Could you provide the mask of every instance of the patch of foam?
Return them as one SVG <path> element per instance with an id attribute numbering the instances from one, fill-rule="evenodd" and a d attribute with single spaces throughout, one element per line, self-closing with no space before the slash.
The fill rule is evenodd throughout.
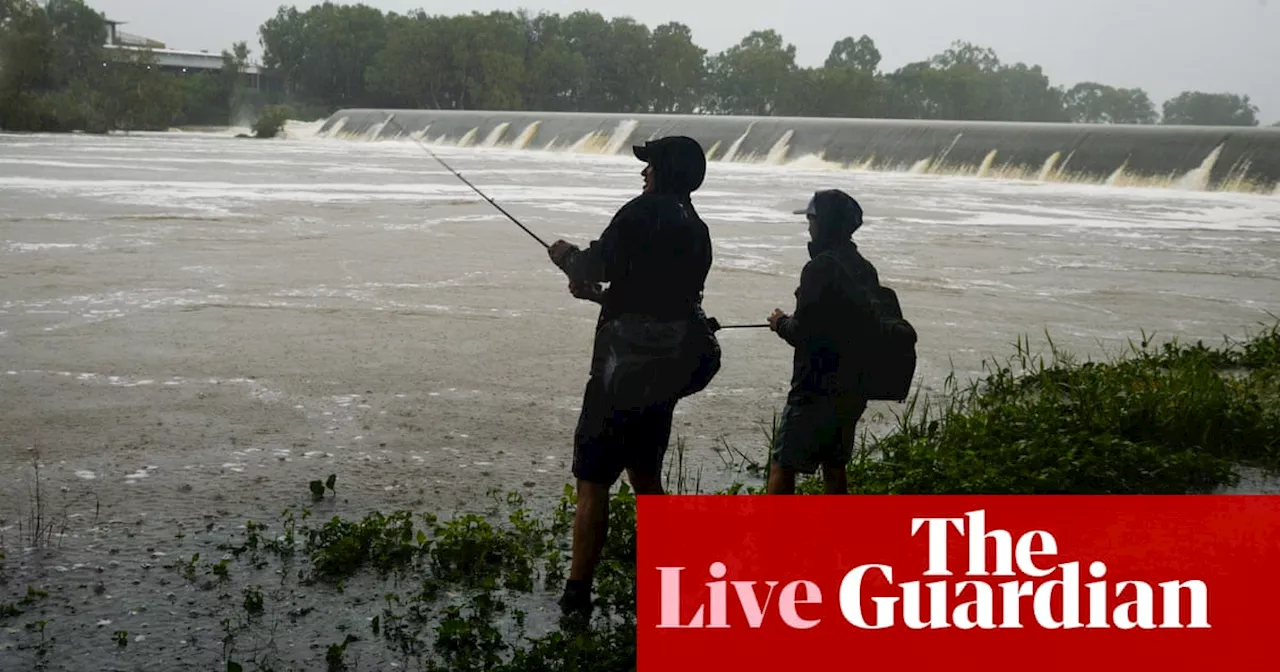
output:
<path id="1" fill-rule="evenodd" d="M 357 397 L 357 395 L 335 395 L 331 396 L 331 400 L 339 406 L 344 408 L 351 405 Z"/>
<path id="2" fill-rule="evenodd" d="M 420 203 L 433 197 L 437 200 L 455 200 L 460 194 L 473 195 L 472 191 L 463 184 L 448 182 L 436 184 L 416 182 L 396 183 L 241 183 L 206 181 L 61 180 L 43 178 L 11 177 L 5 181 L 4 188 L 57 194 L 85 195 L 124 203 L 170 207 L 176 204 L 186 207 L 198 206 L 231 214 L 220 205 L 232 202 L 295 202 L 316 203 L 408 201 Z M 486 192 L 491 198 L 522 202 L 602 199 L 613 203 L 634 197 L 634 190 L 598 187 L 550 187 L 542 185 L 508 185 L 487 186 Z"/>
<path id="3" fill-rule="evenodd" d="M 742 255 L 728 256 L 722 255 L 715 260 L 715 266 L 726 269 L 733 269 L 747 271 L 758 272 L 773 275 L 781 265 L 779 261 L 768 257 L 749 255 Z"/>
<path id="4" fill-rule="evenodd" d="M 167 169 L 154 166 L 140 165 L 132 163 L 116 163 L 104 164 L 36 159 L 26 159 L 0 158 L 0 164 L 4 164 L 64 168 L 80 168 L 114 170 L 122 170 L 163 171 Z"/>
<path id="5" fill-rule="evenodd" d="M 1059 214 L 1047 214 L 1001 212 L 997 213 L 988 212 L 974 213 L 963 221 L 966 226 L 1008 226 L 1063 227 L 1111 229 L 1200 230 L 1280 232 L 1280 222 L 1256 213 L 1237 213 L 1233 216 L 1222 216 L 1215 218 L 1209 210 L 1196 213 L 1183 213 L 1179 216 L 1168 213 L 1160 217 L 1142 218 L 1124 217 L 1116 210 L 1092 216 L 1078 212 L 1063 211 Z"/>
<path id="6" fill-rule="evenodd" d="M 88 470 L 78 470 L 75 472 L 75 476 L 81 479 L 86 480 L 95 480 L 96 476 L 95 472 Z"/>
<path id="7" fill-rule="evenodd" d="M 155 466 L 148 466 L 131 474 L 129 474 L 124 477 L 126 481 L 135 481 L 149 477 L 151 472 L 158 468 Z"/>
<path id="8" fill-rule="evenodd" d="M 75 249 L 79 248 L 88 249 L 97 249 L 97 245 L 90 243 L 85 244 L 75 243 L 34 243 L 8 242 L 8 247 L 10 251 L 17 252 L 36 252 L 45 250 L 64 249 Z"/>

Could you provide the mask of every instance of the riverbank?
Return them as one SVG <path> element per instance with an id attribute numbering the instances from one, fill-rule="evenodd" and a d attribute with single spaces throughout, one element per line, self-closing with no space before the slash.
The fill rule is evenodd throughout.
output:
<path id="1" fill-rule="evenodd" d="M 573 493 L 567 489 L 558 503 L 535 506 L 521 494 L 493 491 L 468 506 L 433 508 L 420 501 L 390 514 L 355 510 L 347 498 L 347 474 L 317 475 L 313 483 L 294 487 L 295 501 L 280 515 L 249 521 L 206 514 L 207 524 L 174 528 L 167 539 L 136 543 L 153 520 L 93 520 L 93 506 L 82 502 L 74 519 L 52 507 L 6 530 L 0 601 L 0 651 L 22 669 L 77 670 L 170 670 L 175 661 L 208 670 L 397 669 L 462 670 L 628 669 L 634 662 L 634 499 L 624 485 L 614 497 L 606 561 L 599 581 L 597 618 L 590 632 L 560 631 L 554 604 L 567 566 Z M 851 487 L 862 494 L 990 493 L 1004 494 L 1221 492 L 1239 485 L 1242 468 L 1273 475 L 1280 469 L 1280 331 L 1274 326 L 1220 346 L 1138 343 L 1125 355 L 1103 362 L 1080 362 L 1053 348 L 1042 357 L 1021 345 L 1011 358 L 990 364 L 990 375 L 954 392 L 941 406 L 916 406 L 887 437 L 869 437 L 849 469 Z M 728 492 L 758 493 L 760 480 L 749 479 Z M 672 491 L 691 479 L 675 470 L 666 478 Z M 817 491 L 812 480 L 801 491 Z"/>

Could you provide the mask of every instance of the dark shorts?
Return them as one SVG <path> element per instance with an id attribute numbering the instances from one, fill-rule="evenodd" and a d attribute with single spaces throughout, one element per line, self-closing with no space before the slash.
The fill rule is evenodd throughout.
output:
<path id="1" fill-rule="evenodd" d="M 573 473 L 576 478 L 599 484 L 612 485 L 626 469 L 657 478 L 660 474 L 672 431 L 673 417 L 677 399 L 640 410 L 617 411 L 593 375 L 587 382 L 575 435 Z"/>
<path id="2" fill-rule="evenodd" d="M 823 396 L 815 395 L 801 399 L 789 399 L 783 411 L 770 460 L 782 468 L 813 475 L 819 466 L 826 464 L 846 464 L 851 458 L 856 442 L 856 426 L 867 406 L 866 400 L 855 394 Z"/>

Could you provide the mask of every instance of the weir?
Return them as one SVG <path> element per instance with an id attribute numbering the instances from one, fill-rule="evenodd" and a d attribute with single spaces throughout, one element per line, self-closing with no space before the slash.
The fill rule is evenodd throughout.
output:
<path id="1" fill-rule="evenodd" d="M 1265 193 L 1280 193 L 1280 128 L 1214 127 L 866 119 L 446 110 L 343 109 L 333 114 L 321 127 L 319 136 L 363 140 L 395 139 L 406 134 L 440 144 L 603 154 L 617 154 L 646 139 L 675 134 L 692 136 L 703 145 L 712 161 L 759 163 L 1011 179 Z M 397 123 L 385 123 L 393 113 Z"/>

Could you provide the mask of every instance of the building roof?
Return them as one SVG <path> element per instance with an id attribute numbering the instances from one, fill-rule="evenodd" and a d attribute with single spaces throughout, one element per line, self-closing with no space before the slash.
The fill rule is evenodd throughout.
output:
<path id="1" fill-rule="evenodd" d="M 120 31 L 117 31 L 116 36 L 117 42 L 122 45 L 139 46 L 159 48 L 166 48 L 166 44 L 157 40 Z"/>
<path id="2" fill-rule="evenodd" d="M 167 45 L 163 42 L 153 39 L 118 30 L 117 26 L 126 25 L 127 22 L 104 18 L 105 23 L 111 28 L 111 37 L 109 41 L 114 44 L 136 46 L 155 48 L 165 48 Z"/>
<path id="3" fill-rule="evenodd" d="M 104 45 L 108 48 L 129 51 L 146 51 L 155 55 L 162 66 L 179 67 L 192 67 L 202 69 L 217 70 L 222 68 L 222 53 L 215 54 L 201 51 L 190 51 L 130 45 Z M 244 72 L 250 74 L 258 74 L 261 70 L 261 66 L 253 61 L 244 65 Z"/>

